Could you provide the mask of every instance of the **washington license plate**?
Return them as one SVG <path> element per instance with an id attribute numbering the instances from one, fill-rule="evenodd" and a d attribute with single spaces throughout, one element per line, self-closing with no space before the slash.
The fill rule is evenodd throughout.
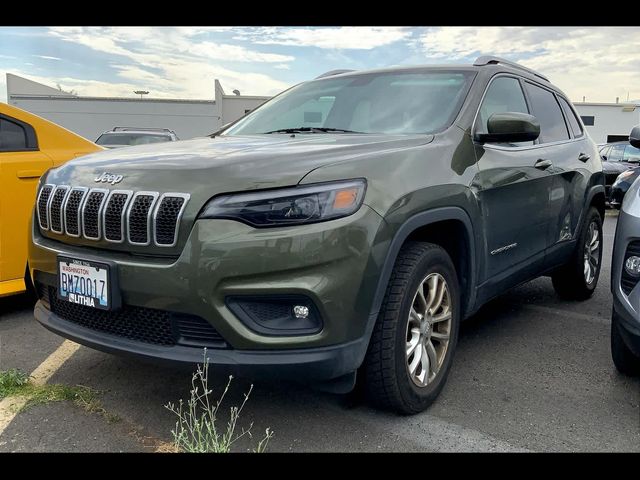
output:
<path id="1" fill-rule="evenodd" d="M 58 297 L 69 302 L 94 308 L 108 310 L 111 308 L 109 290 L 109 265 L 96 262 L 66 257 L 58 257 Z"/>

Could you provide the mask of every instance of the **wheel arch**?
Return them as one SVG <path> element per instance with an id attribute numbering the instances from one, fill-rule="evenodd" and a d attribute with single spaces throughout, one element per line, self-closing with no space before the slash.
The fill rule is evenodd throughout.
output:
<path id="1" fill-rule="evenodd" d="M 369 318 L 375 321 L 382 304 L 386 288 L 390 279 L 392 270 L 402 246 L 409 240 L 425 241 L 437 244 L 444 248 L 451 257 L 456 269 L 461 285 L 462 319 L 474 308 L 477 273 L 476 247 L 471 218 L 463 208 L 455 206 L 437 208 L 416 214 L 405 221 L 396 231 L 388 249 L 380 273 L 374 296 Z M 462 236 L 454 235 L 451 240 L 447 235 L 452 233 L 462 233 Z M 437 226 L 442 228 L 439 232 Z"/>

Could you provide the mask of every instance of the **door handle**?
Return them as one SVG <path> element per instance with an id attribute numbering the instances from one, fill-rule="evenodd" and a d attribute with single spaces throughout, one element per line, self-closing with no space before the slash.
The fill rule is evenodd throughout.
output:
<path id="1" fill-rule="evenodd" d="M 535 168 L 543 170 L 548 168 L 552 166 L 552 162 L 550 160 L 544 159 L 538 159 L 534 165 Z"/>
<path id="2" fill-rule="evenodd" d="M 583 162 L 587 162 L 590 158 L 590 156 L 584 153 L 580 153 L 578 160 L 582 161 Z"/>

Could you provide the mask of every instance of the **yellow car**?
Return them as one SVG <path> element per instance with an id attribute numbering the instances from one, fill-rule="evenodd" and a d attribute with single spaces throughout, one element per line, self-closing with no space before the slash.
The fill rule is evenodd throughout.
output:
<path id="1" fill-rule="evenodd" d="M 4 103 L 0 103 L 0 297 L 24 292 L 27 288 L 27 246 L 29 222 L 34 205 L 38 178 L 51 167 L 58 166 L 71 159 L 103 148 L 66 129 L 40 117 Z"/>

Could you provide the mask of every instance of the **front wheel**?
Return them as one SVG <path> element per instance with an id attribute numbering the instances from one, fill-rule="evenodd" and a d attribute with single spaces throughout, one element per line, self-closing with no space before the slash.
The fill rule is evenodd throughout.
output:
<path id="1" fill-rule="evenodd" d="M 460 296 L 457 276 L 453 263 L 444 249 L 437 245 L 421 242 L 409 242 L 403 246 L 394 266 L 363 366 L 366 394 L 374 404 L 405 414 L 417 413 L 428 407 L 435 399 L 443 387 L 451 366 L 458 336 L 460 316 Z"/>
<path id="2" fill-rule="evenodd" d="M 602 219 L 597 209 L 592 206 L 587 212 L 574 252 L 567 263 L 552 274 L 552 281 L 554 288 L 558 295 L 564 298 L 574 300 L 584 300 L 591 297 L 597 285 L 601 267 L 603 238 L 602 229 Z"/>

